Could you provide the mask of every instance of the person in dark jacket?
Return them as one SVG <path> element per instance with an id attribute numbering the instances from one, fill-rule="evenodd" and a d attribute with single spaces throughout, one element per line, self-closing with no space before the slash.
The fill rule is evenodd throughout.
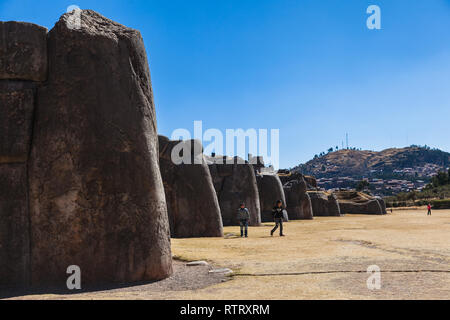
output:
<path id="1" fill-rule="evenodd" d="M 275 226 L 271 231 L 271 236 L 273 236 L 273 234 L 277 229 L 279 226 L 280 230 L 280 236 L 285 236 L 283 233 L 283 212 L 284 210 L 282 200 L 278 200 L 276 203 L 275 207 L 273 208 L 272 212 L 274 216 Z"/>
<path id="2" fill-rule="evenodd" d="M 250 218 L 249 212 L 244 203 L 241 203 L 240 207 L 238 210 L 237 217 L 240 223 L 240 229 L 241 237 L 243 237 L 244 236 L 244 232 L 245 230 L 245 237 L 248 237 L 248 226 Z"/>

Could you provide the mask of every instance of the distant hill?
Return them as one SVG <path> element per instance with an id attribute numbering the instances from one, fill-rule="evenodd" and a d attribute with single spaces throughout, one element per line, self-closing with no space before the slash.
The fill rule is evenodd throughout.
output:
<path id="1" fill-rule="evenodd" d="M 356 178 L 372 176 L 387 176 L 392 175 L 422 177 L 429 178 L 433 175 L 440 169 L 444 169 L 450 166 L 450 153 L 439 150 L 426 147 L 411 146 L 404 148 L 393 148 L 384 150 L 379 152 L 363 150 L 351 150 L 345 149 L 328 153 L 320 157 L 316 157 L 304 164 L 297 166 L 292 170 L 320 178 L 351 177 Z"/>

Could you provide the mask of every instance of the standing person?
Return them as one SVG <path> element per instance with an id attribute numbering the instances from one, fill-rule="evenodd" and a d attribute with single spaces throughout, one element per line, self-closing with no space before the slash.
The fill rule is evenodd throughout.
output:
<path id="1" fill-rule="evenodd" d="M 431 215 L 431 205 L 429 202 L 427 206 L 428 211 L 427 215 Z"/>
<path id="2" fill-rule="evenodd" d="M 278 200 L 276 203 L 275 207 L 273 208 L 272 212 L 274 216 L 275 226 L 271 231 L 271 236 L 273 236 L 273 233 L 278 229 L 276 228 L 280 227 L 280 236 L 285 236 L 283 233 L 283 209 L 284 211 L 282 200 Z"/>
<path id="3" fill-rule="evenodd" d="M 249 212 L 244 203 L 242 203 L 241 202 L 240 207 L 238 210 L 238 219 L 240 223 L 240 229 L 241 237 L 243 237 L 244 235 L 244 229 L 245 231 L 245 237 L 247 238 L 248 236 L 248 226 L 250 218 Z"/>

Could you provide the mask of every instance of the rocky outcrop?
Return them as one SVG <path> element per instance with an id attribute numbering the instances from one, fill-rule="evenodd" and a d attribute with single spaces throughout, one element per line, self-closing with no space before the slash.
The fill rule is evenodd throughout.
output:
<path id="1" fill-rule="evenodd" d="M 80 28 L 69 28 L 70 13 L 63 15 L 48 35 L 49 70 L 47 83 L 38 93 L 31 157 L 29 161 L 32 281 L 33 285 L 65 285 L 67 267 L 74 264 L 81 268 L 84 286 L 100 284 L 162 279 L 172 273 L 168 217 L 163 186 L 158 164 L 159 156 L 154 104 L 146 53 L 140 33 L 107 19 L 91 10 L 81 11 Z"/>
<path id="2" fill-rule="evenodd" d="M 244 202 L 250 213 L 250 225 L 257 226 L 261 224 L 261 219 L 260 202 L 255 174 L 252 165 L 239 158 L 230 159 L 226 162 L 222 156 L 206 157 L 209 166 L 210 172 L 217 195 L 221 212 L 223 224 L 225 226 L 240 225 L 237 217 L 237 213 L 240 203 Z"/>
<path id="3" fill-rule="evenodd" d="M 337 191 L 336 193 L 341 209 L 341 213 L 346 214 L 370 214 L 379 215 L 386 214 L 386 207 L 384 201 L 380 198 L 373 197 L 364 193 L 360 192 L 352 191 Z"/>
<path id="4" fill-rule="evenodd" d="M 297 180 L 292 180 L 286 183 L 283 187 L 285 195 L 288 215 L 290 220 L 309 219 L 313 219 L 313 212 L 312 207 L 311 200 L 307 192 L 307 186 L 305 180 L 301 177 Z"/>
<path id="5" fill-rule="evenodd" d="M 341 212 L 339 204 L 337 199 L 335 195 L 333 194 L 322 191 L 308 191 L 308 196 L 309 194 L 311 200 L 313 211 L 313 216 L 340 216 Z"/>
<path id="6" fill-rule="evenodd" d="M 171 236 L 179 238 L 198 237 L 222 237 L 223 233 L 222 220 L 218 201 L 208 166 L 203 156 L 201 143 L 195 140 L 183 141 L 170 141 L 167 137 L 159 136 L 160 164 L 160 168 L 163 180 L 169 217 Z M 172 160 L 171 154 L 175 147 L 180 145 L 182 144 L 181 150 L 188 150 L 192 155 L 187 163 L 175 164 Z M 199 164 L 192 161 L 196 158 L 200 159 Z"/>
<path id="7" fill-rule="evenodd" d="M 33 24 L 20 22 L 0 22 L 0 287 L 7 286 L 17 286 L 24 287 L 29 285 L 30 273 L 30 234 L 28 192 L 27 165 L 32 133 L 36 88 L 40 85 L 39 81 L 44 81 L 47 73 L 47 54 L 46 29 Z"/>
<path id="8" fill-rule="evenodd" d="M 262 222 L 273 222 L 273 217 L 272 210 L 277 200 L 281 200 L 283 202 L 283 206 L 286 206 L 286 200 L 282 184 L 277 174 L 265 174 L 263 175 L 257 175 L 257 182 L 259 194 L 260 203 L 261 207 L 261 218 Z M 289 216 L 289 210 L 288 213 Z"/>

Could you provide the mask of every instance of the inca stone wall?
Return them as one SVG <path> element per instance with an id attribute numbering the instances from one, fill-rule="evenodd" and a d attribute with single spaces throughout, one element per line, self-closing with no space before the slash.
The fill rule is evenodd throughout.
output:
<path id="1" fill-rule="evenodd" d="M 333 194 L 322 191 L 308 191 L 308 196 L 309 194 L 311 200 L 313 211 L 314 216 L 340 216 L 341 212 L 339 203 L 335 195 Z"/>
<path id="2" fill-rule="evenodd" d="M 82 281 L 85 286 L 100 284 L 161 279 L 172 273 L 169 226 L 165 198 L 159 167 L 159 155 L 154 104 L 146 53 L 140 33 L 109 20 L 92 11 L 81 11 L 81 25 L 74 29 L 70 14 L 64 14 L 47 36 L 45 29 L 31 24 L 1 23 L 0 117 L 2 133 L 0 143 L 0 242 L 0 284 L 13 285 L 53 285 L 65 288 L 67 266 L 78 265 L 82 271 Z"/>
<path id="3" fill-rule="evenodd" d="M 286 203 L 289 219 L 295 220 L 304 219 L 313 219 L 313 212 L 311 200 L 307 192 L 307 185 L 303 177 L 299 177 L 295 180 L 292 180 L 286 183 L 283 187 L 286 199 Z"/>
<path id="4" fill-rule="evenodd" d="M 377 199 L 381 207 L 382 213 L 383 214 L 387 214 L 386 203 L 384 199 L 380 197 L 377 198 Z"/>
<path id="5" fill-rule="evenodd" d="M 196 237 L 223 237 L 223 231 L 222 220 L 218 201 L 208 166 L 202 152 L 202 146 L 197 140 L 179 141 L 172 141 L 163 136 L 159 136 L 160 164 L 160 168 L 163 180 L 169 217 L 171 236 L 179 238 Z M 191 156 L 188 163 L 174 164 L 172 157 L 172 152 L 177 150 L 175 147 L 182 151 L 177 153 L 180 157 L 183 151 L 187 151 Z M 195 163 L 194 159 L 198 159 L 200 163 Z"/>
<path id="6" fill-rule="evenodd" d="M 28 192 L 28 178 L 27 163 L 31 145 L 36 90 L 46 78 L 47 72 L 47 44 L 46 39 L 47 29 L 30 23 L 12 22 L 0 22 L 0 286 L 28 286 L 30 278 L 30 234 Z"/>
<path id="7" fill-rule="evenodd" d="M 241 202 L 244 202 L 250 213 L 250 225 L 257 226 L 261 224 L 261 215 L 259 194 L 253 166 L 243 160 L 236 157 L 232 160 L 230 164 L 226 163 L 220 155 L 216 157 L 207 157 L 210 171 L 219 202 L 222 217 L 223 225 L 226 226 L 240 225 L 237 216 L 237 211 Z"/>
<path id="8" fill-rule="evenodd" d="M 379 215 L 383 214 L 383 210 L 379 202 L 375 199 L 374 200 L 370 200 L 363 203 L 352 202 L 344 201 L 339 201 L 340 208 L 342 214 L 370 214 Z"/>
<path id="9" fill-rule="evenodd" d="M 337 191 L 336 193 L 341 209 L 341 213 L 346 214 L 370 214 L 379 215 L 386 214 L 386 206 L 384 200 L 378 197 L 374 197 L 370 195 L 361 192 L 351 191 Z"/>
<path id="10" fill-rule="evenodd" d="M 277 174 L 265 174 L 263 175 L 257 175 L 257 181 L 258 189 L 261 208 L 261 216 L 262 222 L 271 222 L 274 220 L 273 217 L 272 210 L 277 200 L 282 200 L 284 206 L 286 206 L 286 200 L 282 184 L 280 179 Z"/>

